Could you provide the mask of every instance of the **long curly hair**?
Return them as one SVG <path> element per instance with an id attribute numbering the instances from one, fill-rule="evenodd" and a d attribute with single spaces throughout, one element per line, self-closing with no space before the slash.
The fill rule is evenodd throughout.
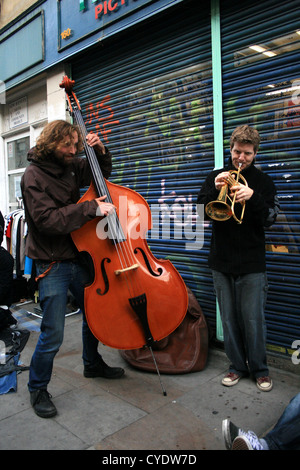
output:
<path id="1" fill-rule="evenodd" d="M 35 158 L 40 160 L 44 160 L 50 157 L 54 152 L 57 146 L 64 138 L 68 136 L 72 139 L 75 131 L 78 135 L 78 144 L 77 148 L 79 153 L 83 148 L 83 144 L 81 134 L 77 126 L 63 120 L 56 120 L 49 123 L 45 126 L 36 142 L 35 153 Z"/>

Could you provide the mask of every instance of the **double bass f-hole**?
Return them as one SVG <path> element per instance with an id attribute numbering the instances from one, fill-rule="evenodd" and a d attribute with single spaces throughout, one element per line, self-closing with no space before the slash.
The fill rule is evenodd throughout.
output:
<path id="1" fill-rule="evenodd" d="M 109 263 L 112 261 L 108 258 L 103 258 L 101 261 L 101 271 L 104 283 L 104 290 L 102 291 L 99 287 L 96 289 L 96 293 L 99 295 L 104 295 L 108 292 L 109 288 L 109 281 L 105 267 L 105 262 Z"/>
<path id="2" fill-rule="evenodd" d="M 158 268 L 158 272 L 156 274 L 153 270 L 150 264 L 145 252 L 139 247 L 137 247 L 134 252 L 136 254 L 137 254 L 139 250 L 141 252 L 148 270 L 151 275 L 156 277 L 161 275 L 163 271 L 162 268 Z"/>
<path id="3" fill-rule="evenodd" d="M 87 252 L 92 260 L 94 268 L 94 279 L 85 289 L 85 315 L 91 331 L 100 342 L 113 348 L 126 350 L 137 349 L 147 346 L 151 353 L 164 394 L 166 396 L 152 349 L 153 343 L 161 340 L 171 334 L 181 323 L 187 311 L 188 299 L 186 287 L 180 275 L 169 260 L 157 260 L 151 252 L 146 242 L 146 233 L 136 237 L 136 226 L 151 228 L 151 213 L 148 205 L 141 195 L 127 187 L 120 186 L 106 180 L 103 175 L 94 149 L 87 144 L 86 139 L 87 134 L 79 102 L 73 91 L 74 82 L 65 76 L 60 86 L 65 89 L 69 111 L 81 135 L 87 160 L 91 169 L 92 183 L 78 204 L 93 200 L 100 196 L 107 196 L 106 201 L 114 204 L 117 209 L 104 220 L 107 224 L 104 237 L 98 236 L 97 228 L 100 218 L 96 217 L 71 234 L 73 241 L 79 252 Z M 120 201 L 125 196 L 129 208 L 143 206 L 144 211 L 127 211 L 126 230 L 122 226 L 119 217 Z"/>

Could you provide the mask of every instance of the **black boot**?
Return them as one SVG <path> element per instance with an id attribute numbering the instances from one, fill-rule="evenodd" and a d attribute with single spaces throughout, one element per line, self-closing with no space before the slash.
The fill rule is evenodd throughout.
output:
<path id="1" fill-rule="evenodd" d="M 107 378 L 110 379 L 118 378 L 122 377 L 125 371 L 122 368 L 118 367 L 111 367 L 106 364 L 100 356 L 97 363 L 93 365 L 85 365 L 84 368 L 84 377 L 90 378 L 101 377 Z"/>
<path id="2" fill-rule="evenodd" d="M 40 389 L 30 392 L 30 401 L 33 408 L 36 414 L 40 417 L 45 418 L 49 418 L 55 416 L 57 413 L 56 407 L 51 400 L 52 396 L 45 390 Z"/>

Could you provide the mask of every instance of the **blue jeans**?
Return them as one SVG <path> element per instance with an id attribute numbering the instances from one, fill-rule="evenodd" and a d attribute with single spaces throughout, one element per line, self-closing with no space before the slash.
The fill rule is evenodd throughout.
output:
<path id="1" fill-rule="evenodd" d="M 250 373 L 256 378 L 270 375 L 269 374 L 266 357 L 266 329 L 264 313 L 268 287 L 266 273 L 253 273 L 234 276 L 230 274 L 226 274 L 212 270 L 215 291 L 219 305 L 224 337 L 224 346 L 227 356 L 231 362 L 229 370 L 241 376 L 246 376 Z"/>
<path id="2" fill-rule="evenodd" d="M 98 341 L 91 332 L 86 321 L 84 313 L 84 286 L 87 282 L 88 278 L 87 272 L 75 261 L 65 261 L 54 264 L 46 276 L 39 280 L 39 291 L 40 303 L 43 313 L 41 325 L 41 332 L 33 355 L 31 360 L 28 385 L 29 391 L 40 389 L 46 389 L 51 377 L 54 358 L 60 347 L 63 340 L 68 289 L 73 294 L 83 314 L 82 334 L 83 348 L 82 358 L 85 365 L 90 365 L 96 363 L 100 355 L 97 353 Z M 36 261 L 36 269 L 37 275 L 42 274 L 49 267 L 49 263 L 45 263 L 40 261 Z"/>
<path id="3" fill-rule="evenodd" d="M 277 423 L 274 427 L 263 439 L 267 444 L 268 448 L 271 450 L 300 450 L 300 392 L 290 401 L 284 412 Z"/>

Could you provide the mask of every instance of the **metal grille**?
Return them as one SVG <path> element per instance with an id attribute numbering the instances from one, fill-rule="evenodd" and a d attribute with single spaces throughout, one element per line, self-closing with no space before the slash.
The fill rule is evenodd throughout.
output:
<path id="1" fill-rule="evenodd" d="M 210 13 L 209 3 L 199 11 L 196 2 L 187 2 L 184 8 L 169 9 L 165 14 L 155 18 L 155 24 L 150 21 L 126 35 L 102 43 L 88 55 L 84 55 L 72 64 L 73 78 L 76 82 L 75 89 L 80 101 L 88 129 L 98 132 L 113 153 L 113 173 L 111 181 L 135 190 L 145 198 L 151 209 L 154 227 L 149 234 L 148 243 L 155 257 L 171 260 L 198 299 L 206 315 L 215 323 L 215 300 L 211 284 L 211 275 L 207 266 L 208 240 L 202 249 L 194 249 L 203 245 L 201 228 L 197 227 L 196 198 L 205 175 L 214 165 L 212 110 L 212 91 Z"/>
<path id="2" fill-rule="evenodd" d="M 245 123 L 252 125 L 260 132 L 262 140 L 256 163 L 272 177 L 277 187 L 281 208 L 277 223 L 266 232 L 267 254 L 267 267 L 269 283 L 269 291 L 266 312 L 269 348 L 286 353 L 294 341 L 300 338 L 299 280 L 300 257 L 299 252 L 299 203 L 300 189 L 299 185 L 300 111 L 300 74 L 299 59 L 300 39 L 298 2 L 292 1 L 281 3 L 272 1 L 260 2 L 251 2 L 247 1 L 240 3 L 226 0 L 221 3 L 223 88 L 224 124 L 225 146 L 229 150 L 229 136 L 236 126 Z"/>
<path id="3" fill-rule="evenodd" d="M 73 75 L 88 129 L 97 131 L 114 154 L 112 182 L 130 187 L 144 196 L 151 208 L 155 227 L 150 233 L 148 242 L 155 256 L 171 260 L 195 294 L 210 324 L 214 327 L 216 319 L 215 298 L 207 262 L 210 239 L 210 228 L 206 226 L 203 247 L 196 250 L 195 230 L 202 244 L 195 207 L 197 194 L 208 172 L 214 168 L 210 9 L 209 1 L 200 5 L 192 0 L 173 8 L 133 29 L 101 42 L 96 48 L 76 59 L 72 65 Z M 266 232 L 268 277 L 270 286 L 266 310 L 269 348 L 285 354 L 289 352 L 293 341 L 300 338 L 299 295 L 299 131 L 300 89 L 298 9 L 296 0 L 282 3 L 269 0 L 264 2 L 221 0 L 221 32 L 225 162 L 229 155 L 229 137 L 236 126 L 245 123 L 255 126 L 263 139 L 256 163 L 273 178 L 278 190 L 281 208 L 277 223 Z M 163 227 L 169 220 L 170 226 L 169 234 Z"/>

